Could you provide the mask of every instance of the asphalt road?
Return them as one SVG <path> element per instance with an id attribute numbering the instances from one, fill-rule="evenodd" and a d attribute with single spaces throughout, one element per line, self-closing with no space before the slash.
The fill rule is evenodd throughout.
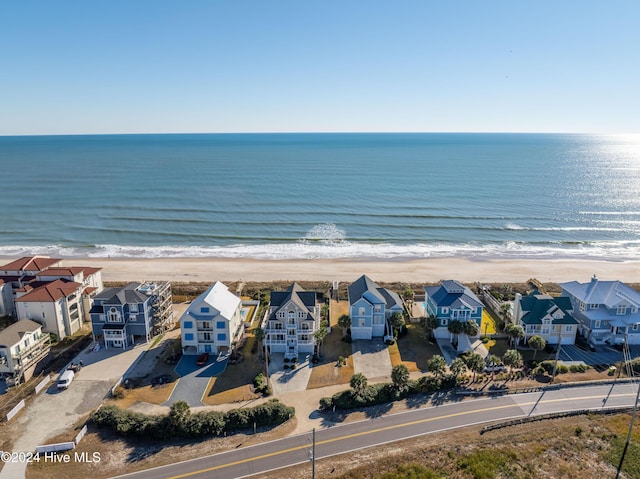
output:
<path id="1" fill-rule="evenodd" d="M 638 386 L 631 384 L 612 384 L 607 385 L 572 387 L 549 391 L 466 400 L 434 406 L 318 430 L 316 432 L 316 459 L 322 459 L 334 455 L 440 431 L 489 422 L 556 412 L 562 412 L 580 409 L 601 409 L 633 405 Z M 179 463 L 117 477 L 132 479 L 177 479 L 182 478 L 205 479 L 219 478 L 224 479 L 245 477 L 271 470 L 309 461 L 313 434 L 308 433 Z"/>

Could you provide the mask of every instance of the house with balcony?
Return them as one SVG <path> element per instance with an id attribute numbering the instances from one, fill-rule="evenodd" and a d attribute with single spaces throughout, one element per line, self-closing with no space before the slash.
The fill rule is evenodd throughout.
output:
<path id="1" fill-rule="evenodd" d="M 45 283 L 52 282 L 59 279 L 82 284 L 83 288 L 83 308 L 84 314 L 83 321 L 87 322 L 91 321 L 89 312 L 92 306 L 93 298 L 104 289 L 101 268 L 87 267 L 63 267 L 58 266 L 54 267 L 50 267 L 36 274 L 35 277 L 37 283 Z"/>
<path id="2" fill-rule="evenodd" d="M 74 334 L 81 328 L 84 316 L 83 301 L 83 285 L 72 281 L 59 279 L 44 284 L 32 283 L 17 290 L 15 304 L 18 317 L 30 319 L 42 325 L 43 331 L 55 335 L 58 340 Z"/>
<path id="3" fill-rule="evenodd" d="M 369 340 L 375 337 L 381 337 L 393 339 L 390 326 L 387 321 L 395 312 L 402 313 L 403 309 L 402 300 L 396 293 L 381 287 L 367 276 L 363 275 L 348 286 L 349 312 L 351 320 L 351 335 L 353 339 L 365 339 Z"/>
<path id="4" fill-rule="evenodd" d="M 621 344 L 625 342 L 631 345 L 640 344 L 640 293 L 619 281 L 601 281 L 594 275 L 589 283 L 581 283 L 574 281 L 560 284 L 562 291 L 561 295 L 570 299 L 573 309 L 574 318 L 579 322 L 579 334 L 593 346 L 608 344 Z"/>
<path id="5" fill-rule="evenodd" d="M 59 264 L 62 260 L 59 258 L 50 258 L 46 256 L 26 256 L 0 266 L 0 315 L 4 315 L 17 316 L 15 301 L 16 297 L 16 292 L 20 289 L 36 281 L 36 277 L 41 271 Z"/>
<path id="6" fill-rule="evenodd" d="M 527 296 L 523 296 L 519 293 L 515 294 L 513 318 L 514 322 L 522 326 L 524 331 L 523 343 L 526 344 L 531 336 L 537 335 L 543 338 L 547 344 L 556 345 L 574 345 L 579 322 L 573 317 L 573 307 L 568 297 L 553 297 L 535 290 Z"/>
<path id="7" fill-rule="evenodd" d="M 290 359 L 297 358 L 299 354 L 311 354 L 315 352 L 316 342 L 314 334 L 320 326 L 320 313 L 321 309 L 316 292 L 306 291 L 297 283 L 293 283 L 286 291 L 276 292 L 271 292 L 268 320 L 264 329 L 264 345 L 272 353 L 284 353 L 285 358 Z"/>
<path id="8" fill-rule="evenodd" d="M 241 338 L 244 331 L 244 322 L 241 314 L 242 306 L 241 299 L 229 291 L 227 286 L 220 282 L 216 282 L 192 302 L 180 319 L 183 353 L 196 355 L 201 353 L 230 354 L 233 347 Z"/>
<path id="9" fill-rule="evenodd" d="M 31 378 L 35 369 L 39 362 L 46 358 L 50 350 L 49 334 L 42 332 L 42 325 L 28 319 L 22 319 L 0 331 L 0 375 L 12 377 L 16 383 L 25 381 Z"/>
<path id="10" fill-rule="evenodd" d="M 434 331 L 434 337 L 438 339 L 452 339 L 448 327 L 450 322 L 456 320 L 461 322 L 472 321 L 476 322 L 479 333 L 482 319 L 483 304 L 475 294 L 467 287 L 455 280 L 442 280 L 439 286 L 425 286 L 425 311 L 428 316 L 435 316 L 438 320 L 438 326 Z M 460 352 L 471 349 L 471 341 L 466 335 L 460 334 L 458 338 L 457 350 Z"/>
<path id="11" fill-rule="evenodd" d="M 120 288 L 111 288 L 98 293 L 93 299 L 93 305 L 90 311 L 93 337 L 96 342 L 102 341 L 105 347 L 126 348 L 134 344 L 137 339 L 149 340 L 166 329 L 168 325 L 167 321 L 173 322 L 173 314 L 171 310 L 171 291 L 169 282 L 151 282 L 140 283 L 134 282 Z"/>

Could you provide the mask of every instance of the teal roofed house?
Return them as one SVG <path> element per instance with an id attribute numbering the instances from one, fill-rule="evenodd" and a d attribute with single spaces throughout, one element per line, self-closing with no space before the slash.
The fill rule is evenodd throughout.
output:
<path id="1" fill-rule="evenodd" d="M 554 297 L 541 293 L 537 290 L 524 297 L 517 293 L 514 302 L 514 321 L 523 327 L 525 334 L 523 341 L 526 345 L 528 338 L 535 335 L 540 336 L 549 344 L 574 345 L 579 322 L 573 317 L 573 307 L 568 297 Z"/>
<path id="2" fill-rule="evenodd" d="M 628 344 L 635 345 L 640 344 L 640 293 L 619 281 L 601 281 L 594 275 L 589 283 L 580 283 L 575 281 L 560 284 L 563 296 L 570 298 L 574 311 L 574 317 L 579 321 L 579 332 L 593 346 L 607 344 L 622 344 L 625 340 Z"/>
<path id="3" fill-rule="evenodd" d="M 443 280 L 439 286 L 425 286 L 425 310 L 427 315 L 437 317 L 439 326 L 434 331 L 434 336 L 439 339 L 454 339 L 448 329 L 449 323 L 454 320 L 463 322 L 470 321 L 475 321 L 480 332 L 483 308 L 483 304 L 469 288 L 454 280 Z M 460 334 L 458 338 L 457 350 L 460 352 L 471 349 L 471 342 L 464 334 Z"/>

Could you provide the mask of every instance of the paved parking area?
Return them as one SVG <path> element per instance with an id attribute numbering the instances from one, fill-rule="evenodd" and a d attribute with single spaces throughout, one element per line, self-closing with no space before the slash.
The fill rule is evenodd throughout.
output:
<path id="1" fill-rule="evenodd" d="M 559 359 L 566 362 L 574 361 L 579 362 L 583 362 L 588 365 L 593 366 L 607 366 L 615 364 L 623 359 L 622 352 L 611 347 L 599 348 L 595 353 L 581 348 L 575 345 L 566 345 L 561 347 Z M 631 356 L 633 358 L 640 356 L 640 347 L 634 346 L 630 348 Z"/>
<path id="2" fill-rule="evenodd" d="M 186 402 L 192 407 L 203 406 L 202 399 L 211 378 L 220 374 L 225 370 L 228 361 L 228 357 L 220 361 L 214 356 L 210 357 L 205 366 L 196 366 L 197 355 L 184 355 L 176 366 L 175 371 L 180 377 L 177 382 L 170 397 L 163 405 L 170 406 L 175 402 L 181 400 Z"/>
<path id="3" fill-rule="evenodd" d="M 390 377 L 391 373 L 392 367 L 387 345 L 380 339 L 375 339 L 371 340 L 356 340 L 352 342 L 352 355 L 354 367 L 354 373 L 361 373 L 369 379 L 384 377 Z"/>
<path id="4" fill-rule="evenodd" d="M 310 366 L 310 355 L 299 355 L 295 369 L 284 369 L 285 363 L 283 353 L 272 353 L 270 357 L 269 368 L 270 382 L 275 395 L 279 395 L 306 390 L 312 370 Z"/>

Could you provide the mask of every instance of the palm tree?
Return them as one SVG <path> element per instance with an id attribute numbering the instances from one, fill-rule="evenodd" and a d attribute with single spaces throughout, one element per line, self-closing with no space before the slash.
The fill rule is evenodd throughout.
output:
<path id="1" fill-rule="evenodd" d="M 531 336 L 528 340 L 528 344 L 533 350 L 534 348 L 534 354 L 533 359 L 535 359 L 538 350 L 543 350 L 546 346 L 546 341 L 541 336 L 535 335 Z"/>
<path id="2" fill-rule="evenodd" d="M 524 337 L 524 330 L 522 326 L 510 323 L 510 324 L 506 325 L 504 329 L 504 333 L 508 335 L 510 339 L 510 345 L 515 348 L 515 340 L 519 340 L 518 341 Z"/>
<path id="3" fill-rule="evenodd" d="M 454 359 L 449 367 L 451 373 L 455 375 L 456 379 L 467 370 L 467 366 L 462 358 L 459 357 Z"/>
<path id="4" fill-rule="evenodd" d="M 359 397 L 357 398 L 362 398 L 366 390 L 368 385 L 366 376 L 361 373 L 355 373 L 351 378 L 350 382 L 350 386 L 353 391 L 354 396 Z"/>
<path id="5" fill-rule="evenodd" d="M 439 319 L 434 315 L 429 315 L 425 320 L 425 328 L 427 331 L 430 337 L 433 338 L 434 332 L 439 326 Z"/>
<path id="6" fill-rule="evenodd" d="M 464 326 L 462 322 L 458 320 L 450 320 L 448 323 L 447 328 L 452 336 L 452 343 L 457 345 L 458 339 L 458 335 L 464 332 Z M 453 340 L 455 337 L 455 343 Z"/>
<path id="7" fill-rule="evenodd" d="M 523 366 L 523 362 L 521 354 L 515 349 L 507 350 L 503 356 L 503 360 L 504 364 L 510 368 L 509 371 L 511 373 L 513 368 L 519 368 Z"/>
<path id="8" fill-rule="evenodd" d="M 491 368 L 492 376 L 495 377 L 495 369 L 496 367 L 501 365 L 502 363 L 501 359 L 498 356 L 491 354 L 486 357 L 485 362 L 488 367 Z"/>
<path id="9" fill-rule="evenodd" d="M 427 362 L 427 369 L 431 372 L 437 377 L 441 375 L 445 372 L 446 366 L 446 361 L 444 357 L 440 355 L 433 355 Z"/>
<path id="10" fill-rule="evenodd" d="M 343 336 L 344 338 L 347 334 L 347 330 L 351 327 L 351 320 L 349 316 L 350 315 L 344 314 L 338 318 L 338 324 L 342 329 Z"/>
<path id="11" fill-rule="evenodd" d="M 511 320 L 512 313 L 511 304 L 507 302 L 501 305 L 500 310 L 503 319 L 505 323 L 509 323 Z"/>
<path id="12" fill-rule="evenodd" d="M 318 346 L 318 355 L 321 356 L 322 346 L 324 340 L 328 333 L 327 325 L 327 321 L 322 321 L 320 325 L 320 328 L 314 332 L 314 339 L 315 339 Z"/>
<path id="13" fill-rule="evenodd" d="M 399 333 L 403 327 L 405 324 L 405 320 L 400 312 L 395 312 L 390 316 L 389 321 L 389 323 L 391 326 L 393 330 L 398 330 Z"/>
<path id="14" fill-rule="evenodd" d="M 391 376 L 393 384 L 396 390 L 400 392 L 405 391 L 407 388 L 409 380 L 409 372 L 407 367 L 403 364 L 399 364 L 392 369 Z"/>
<path id="15" fill-rule="evenodd" d="M 475 352 L 467 356 L 465 360 L 466 367 L 473 372 L 473 381 L 475 382 L 477 373 L 481 373 L 484 369 L 485 366 L 484 361 L 481 355 Z"/>
<path id="16" fill-rule="evenodd" d="M 474 320 L 469 320 L 463 323 L 463 331 L 467 336 L 474 337 L 478 335 L 479 331 L 479 327 L 476 321 Z"/>
<path id="17" fill-rule="evenodd" d="M 262 347 L 261 342 L 263 341 L 265 337 L 265 333 L 264 329 L 258 327 L 254 329 L 254 334 L 255 338 L 258 343 L 258 352 L 262 351 Z"/>

